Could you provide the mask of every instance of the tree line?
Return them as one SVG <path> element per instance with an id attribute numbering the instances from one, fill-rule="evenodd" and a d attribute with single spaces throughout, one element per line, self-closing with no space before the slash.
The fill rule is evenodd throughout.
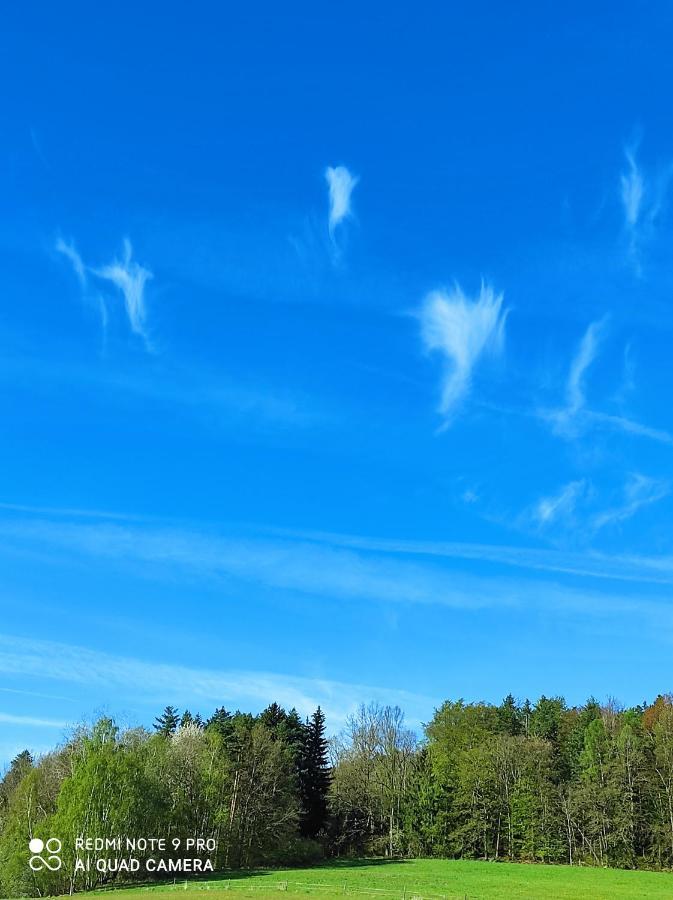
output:
<path id="1" fill-rule="evenodd" d="M 13 760 L 0 783 L 0 887 L 3 896 L 31 896 L 90 889 L 120 878 L 119 873 L 74 870 L 75 838 L 160 835 L 168 839 L 201 836 L 215 839 L 214 867 L 222 870 L 260 865 L 299 865 L 337 856 L 448 857 L 648 868 L 673 868 L 673 696 L 661 696 L 653 703 L 622 710 L 615 702 L 569 707 L 560 696 L 519 703 L 510 694 L 500 705 L 448 701 L 436 710 L 420 738 L 407 726 L 400 708 L 369 704 L 350 716 L 344 729 L 329 741 L 321 708 L 306 720 L 274 703 L 257 715 L 218 709 L 207 719 L 167 706 L 151 729 L 120 729 L 109 717 L 75 731 L 63 745 L 35 761 L 26 750 Z M 55 836 L 63 841 L 63 864 L 59 873 L 33 872 L 28 865 L 28 840 Z"/>

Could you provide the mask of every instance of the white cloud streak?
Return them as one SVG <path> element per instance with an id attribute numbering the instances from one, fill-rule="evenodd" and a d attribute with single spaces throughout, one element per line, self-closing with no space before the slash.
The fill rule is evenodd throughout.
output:
<path id="1" fill-rule="evenodd" d="M 352 175 L 346 167 L 342 166 L 326 167 L 325 176 L 328 186 L 329 209 L 328 218 L 328 227 L 330 236 L 333 240 L 336 227 L 351 214 L 351 195 L 360 178 Z"/>
<path id="2" fill-rule="evenodd" d="M 627 164 L 627 170 L 620 177 L 621 199 L 624 212 L 625 226 L 628 237 L 628 255 L 638 278 L 642 275 L 641 252 L 640 247 L 642 239 L 642 225 L 641 220 L 644 192 L 644 179 L 635 157 L 635 148 L 626 148 L 625 153 Z"/>
<path id="3" fill-rule="evenodd" d="M 308 565 L 328 562 L 338 565 L 354 557 L 328 554 L 319 559 L 301 551 L 315 544 L 333 550 L 344 549 L 364 552 L 353 558 L 366 560 L 370 553 L 385 557 L 435 558 L 439 560 L 460 560 L 524 570 L 582 576 L 600 580 L 673 585 L 673 555 L 648 556 L 620 554 L 616 556 L 589 550 L 571 552 L 522 546 L 381 538 L 341 533 L 270 528 L 255 529 L 257 537 L 228 540 L 185 529 L 159 527 L 155 519 L 86 509 L 43 508 L 1 503 L 0 508 L 10 512 L 33 514 L 31 518 L 0 517 L 1 549 L 10 552 L 21 544 L 51 545 L 65 550 L 121 559 L 129 547 L 128 559 L 150 562 L 159 559 L 185 569 L 199 569 L 204 575 L 220 567 L 226 572 L 228 559 L 247 547 L 255 550 L 253 556 L 243 555 L 240 574 L 250 568 L 257 581 L 269 575 L 260 565 L 265 561 L 298 560 L 304 555 Z M 100 519 L 103 529 L 78 528 L 77 520 Z M 403 572 L 414 572 L 406 568 L 390 570 L 390 584 Z M 392 597 L 412 599 L 403 588 Z M 115 528 L 114 520 L 131 524 L 130 528 Z M 304 582 L 307 592 L 314 590 L 315 582 Z M 144 536 L 150 537 L 150 546 L 144 547 Z M 295 568 L 298 584 L 302 583 L 299 570 Z M 48 515 L 48 519 L 37 519 L 35 515 Z"/>
<path id="4" fill-rule="evenodd" d="M 133 250 L 130 241 L 125 238 L 123 242 L 123 254 L 121 259 L 101 267 L 93 267 L 85 264 L 73 241 L 67 242 L 59 237 L 54 248 L 70 261 L 84 292 L 88 287 L 88 275 L 92 275 L 99 279 L 110 283 L 120 291 L 123 297 L 126 314 L 131 330 L 143 339 L 147 348 L 151 349 L 146 326 L 147 313 L 145 299 L 145 287 L 147 282 L 153 278 L 153 273 L 132 259 Z M 104 334 L 108 324 L 108 310 L 104 299 L 100 294 L 97 298 L 100 311 Z"/>
<path id="5" fill-rule="evenodd" d="M 585 533 L 587 537 L 605 527 L 624 522 L 636 514 L 641 508 L 662 500 L 670 493 L 670 486 L 668 482 L 643 475 L 639 473 L 632 473 L 624 484 L 622 502 L 606 509 L 592 513 L 587 507 L 594 492 L 586 479 L 569 482 L 555 495 L 540 499 L 524 518 L 531 520 L 541 528 L 561 524 L 568 528 L 573 528 L 576 533 Z M 584 514 L 578 525 L 577 507 L 582 505 Z"/>
<path id="6" fill-rule="evenodd" d="M 597 514 L 592 521 L 593 528 L 598 529 L 623 522 L 630 518 L 641 508 L 660 501 L 670 493 L 670 486 L 668 482 L 656 479 L 634 472 L 625 483 L 623 503 L 617 506 Z"/>
<path id="7" fill-rule="evenodd" d="M 581 340 L 576 354 L 572 361 L 566 385 L 566 404 L 563 408 L 546 413 L 552 423 L 553 430 L 559 435 L 571 438 L 576 436 L 581 423 L 578 421 L 586 403 L 585 376 L 588 369 L 596 358 L 600 341 L 603 333 L 606 319 L 603 319 L 590 324 Z"/>
<path id="8" fill-rule="evenodd" d="M 587 487 L 585 479 L 581 479 L 567 484 L 554 496 L 541 498 L 536 504 L 533 511 L 533 518 L 541 527 L 553 524 L 560 520 L 567 520 L 572 518 L 579 500 L 584 496 Z"/>
<path id="9" fill-rule="evenodd" d="M 572 610 L 587 615 L 603 615 L 644 609 L 646 604 L 611 593 L 582 590 L 528 578 L 512 578 L 497 572 L 476 575 L 405 556 L 459 558 L 520 568 L 589 575 L 598 578 L 673 584 L 673 558 L 629 561 L 596 555 L 572 556 L 522 548 L 379 541 L 333 535 L 300 540 L 288 538 L 225 538 L 179 529 L 33 520 L 0 520 L 1 552 L 18 553 L 23 557 L 62 562 L 68 560 L 100 566 L 126 567 L 131 574 L 156 581 L 194 580 L 212 587 L 231 587 L 233 579 L 267 589 L 297 592 L 314 600 L 381 604 L 428 605 L 475 611 L 492 608 L 565 612 Z"/>
<path id="10" fill-rule="evenodd" d="M 259 709 L 276 700 L 287 708 L 294 707 L 303 715 L 308 715 L 320 704 L 333 726 L 340 723 L 363 702 L 372 700 L 405 706 L 419 716 L 430 713 L 437 700 L 407 691 L 315 678 L 308 678 L 261 671 L 209 669 L 153 662 L 101 652 L 84 647 L 39 640 L 26 640 L 0 634 L 0 672 L 16 677 L 46 679 L 60 683 L 73 683 L 93 687 L 98 695 L 107 690 L 110 699 L 117 699 L 120 693 L 142 703 L 165 703 L 168 697 L 181 705 L 191 705 L 199 702 L 232 707 L 249 704 Z M 43 724 L 49 727 L 62 727 L 65 723 L 36 719 L 32 720 L 17 716 L 4 719 L 15 724 Z"/>
<path id="11" fill-rule="evenodd" d="M 663 207 L 668 192 L 673 169 L 670 164 L 653 175 L 646 176 L 636 158 L 637 144 L 625 149 L 627 168 L 620 176 L 620 197 L 623 208 L 625 229 L 628 237 L 628 254 L 637 276 L 642 276 L 642 247 L 645 242 L 653 237 L 655 225 Z"/>
<path id="12" fill-rule="evenodd" d="M 517 546 L 386 539 L 332 533 L 279 530 L 275 533 L 339 547 L 344 547 L 401 556 L 422 557 L 435 557 L 441 559 L 456 559 L 533 571 L 538 571 L 588 577 L 601 580 L 648 583 L 673 585 L 673 556 L 648 557 L 642 556 L 612 556 L 593 551 L 573 552 Z"/>
<path id="13" fill-rule="evenodd" d="M 473 370 L 481 357 L 488 352 L 496 354 L 502 349 L 507 311 L 503 309 L 503 293 L 497 294 L 489 286 L 482 284 L 479 294 L 475 299 L 468 298 L 457 284 L 451 291 L 433 291 L 425 299 L 420 310 L 421 337 L 427 351 L 439 353 L 443 357 L 445 368 L 442 384 L 439 411 L 444 418 L 444 428 L 449 426 L 460 404 L 470 391 Z"/>
<path id="14" fill-rule="evenodd" d="M 109 281 L 121 291 L 123 296 L 128 320 L 132 331 L 143 339 L 149 347 L 146 329 L 146 309 L 144 293 L 146 282 L 153 278 L 153 273 L 136 262 L 132 258 L 133 251 L 130 241 L 125 237 L 123 244 L 123 255 L 121 260 L 116 260 L 106 266 L 90 270 L 101 279 Z"/>
<path id="15" fill-rule="evenodd" d="M 590 324 L 582 338 L 571 364 L 565 390 L 566 402 L 564 407 L 539 411 L 539 416 L 550 424 L 555 434 L 568 440 L 575 439 L 592 427 L 603 428 L 650 439 L 663 444 L 673 445 L 673 435 L 661 429 L 655 429 L 623 416 L 606 413 L 587 408 L 586 381 L 587 372 L 597 357 L 604 336 L 607 316 Z"/>
<path id="16" fill-rule="evenodd" d="M 673 446 L 673 435 L 661 429 L 655 429 L 623 416 L 618 416 L 590 410 L 585 410 L 583 415 L 587 423 L 611 428 L 625 433 L 647 438 L 656 442 Z"/>
<path id="17" fill-rule="evenodd" d="M 87 272 L 91 271 L 85 264 L 82 258 L 76 248 L 74 241 L 67 242 L 60 237 L 56 243 L 55 249 L 70 261 L 81 287 L 83 293 L 86 298 L 88 291 L 88 283 Z M 108 321 L 108 313 L 107 306 L 103 297 L 99 295 L 94 299 L 89 297 L 91 302 L 96 302 L 100 314 L 103 336 L 105 337 L 107 331 Z"/>
<path id="18" fill-rule="evenodd" d="M 0 521 L 0 534 L 5 540 L 4 550 L 13 545 L 20 550 L 34 548 L 41 557 L 47 544 L 58 556 L 70 554 L 115 564 L 143 565 L 150 578 L 196 577 L 220 584 L 223 579 L 234 578 L 276 590 L 297 591 L 310 596 L 335 600 L 381 603 L 441 605 L 457 608 L 473 609 L 517 602 L 517 592 L 504 590 L 495 599 L 488 584 L 452 576 L 436 566 L 358 553 L 345 549 L 291 540 L 221 538 L 177 529 L 161 528 L 142 528 L 112 523 L 86 524 L 40 520 Z"/>
<path id="19" fill-rule="evenodd" d="M 576 414 L 585 404 L 584 375 L 596 357 L 599 343 L 604 326 L 605 320 L 593 323 L 589 326 L 582 339 L 576 356 L 572 362 L 567 385 L 567 408 L 570 414 Z"/>
<path id="20" fill-rule="evenodd" d="M 0 712 L 0 722 L 8 724 L 42 728 L 48 727 L 61 729 L 66 727 L 67 723 L 65 721 L 41 718 L 29 716 L 16 715 Z"/>
<path id="21" fill-rule="evenodd" d="M 643 177 L 635 158 L 635 149 L 627 148 L 625 152 L 628 167 L 626 172 L 622 173 L 620 181 L 621 191 L 621 196 L 627 227 L 632 230 L 636 228 L 640 218 L 644 189 Z"/>
<path id="22" fill-rule="evenodd" d="M 55 249 L 69 260 L 78 279 L 82 287 L 86 287 L 87 280 L 86 273 L 86 268 L 81 257 L 78 252 L 73 241 L 67 242 L 60 238 L 58 238 Z"/>

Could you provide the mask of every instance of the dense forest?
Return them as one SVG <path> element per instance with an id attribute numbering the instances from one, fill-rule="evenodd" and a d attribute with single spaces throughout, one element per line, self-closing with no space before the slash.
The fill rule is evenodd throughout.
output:
<path id="1" fill-rule="evenodd" d="M 311 863 L 325 857 L 354 855 L 462 857 L 625 867 L 673 868 L 673 697 L 667 695 L 631 710 L 590 700 L 583 707 L 568 707 L 562 698 L 541 698 L 535 703 L 518 703 L 510 695 L 499 705 L 445 701 L 425 727 L 422 739 L 406 726 L 401 709 L 374 705 L 360 707 L 337 736 L 327 741 L 325 718 L 319 707 L 307 721 L 273 703 L 258 716 L 219 709 L 208 719 L 167 707 L 152 729 L 119 729 L 110 718 L 76 730 L 61 747 L 35 761 L 26 750 L 13 760 L 0 783 L 0 888 L 3 896 L 31 896 L 93 888 L 123 875 L 74 870 L 74 846 L 78 836 L 212 837 L 218 846 L 211 859 L 217 869 L 263 865 Z M 57 872 L 33 872 L 28 865 L 28 840 L 55 836 L 62 840 L 63 867 Z"/>

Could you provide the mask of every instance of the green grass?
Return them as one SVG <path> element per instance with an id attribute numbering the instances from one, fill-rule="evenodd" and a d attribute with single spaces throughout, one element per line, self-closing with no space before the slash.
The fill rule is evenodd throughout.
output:
<path id="1" fill-rule="evenodd" d="M 315 898 L 354 897 L 378 897 L 382 900 L 398 898 L 430 900 L 465 900 L 575 900 L 580 897 L 589 900 L 653 900 L 673 898 L 673 874 L 589 868 L 443 860 L 384 861 L 380 860 L 359 860 L 319 866 L 308 869 L 260 870 L 233 873 L 228 877 L 218 877 L 207 880 L 119 889 L 117 900 L 129 900 L 142 897 L 146 900 L 163 900 L 164 895 L 175 895 L 175 900 L 224 900 L 235 894 L 265 900 L 269 898 L 311 896 Z M 110 891 L 95 892 L 101 897 Z"/>

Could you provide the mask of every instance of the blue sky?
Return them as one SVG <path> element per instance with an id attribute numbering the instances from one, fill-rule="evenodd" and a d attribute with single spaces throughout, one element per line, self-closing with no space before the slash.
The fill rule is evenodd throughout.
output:
<path id="1" fill-rule="evenodd" d="M 159 4 L 118 4 L 109 16 L 85 3 L 9 8 L 0 41 L 5 94 L 0 129 L 0 379 L 0 759 L 54 745 L 68 726 L 106 710 L 131 723 L 148 723 L 167 702 L 207 714 L 217 705 L 257 710 L 275 699 L 306 714 L 321 702 L 335 730 L 358 702 L 371 699 L 400 704 L 417 727 L 445 697 L 489 700 L 562 693 L 574 704 L 593 694 L 633 704 L 671 689 L 673 562 L 672 512 L 673 138 L 670 108 L 672 11 L 667 4 L 540 5 L 483 3 L 403 9 L 384 4 L 197 6 L 179 14 Z"/>

